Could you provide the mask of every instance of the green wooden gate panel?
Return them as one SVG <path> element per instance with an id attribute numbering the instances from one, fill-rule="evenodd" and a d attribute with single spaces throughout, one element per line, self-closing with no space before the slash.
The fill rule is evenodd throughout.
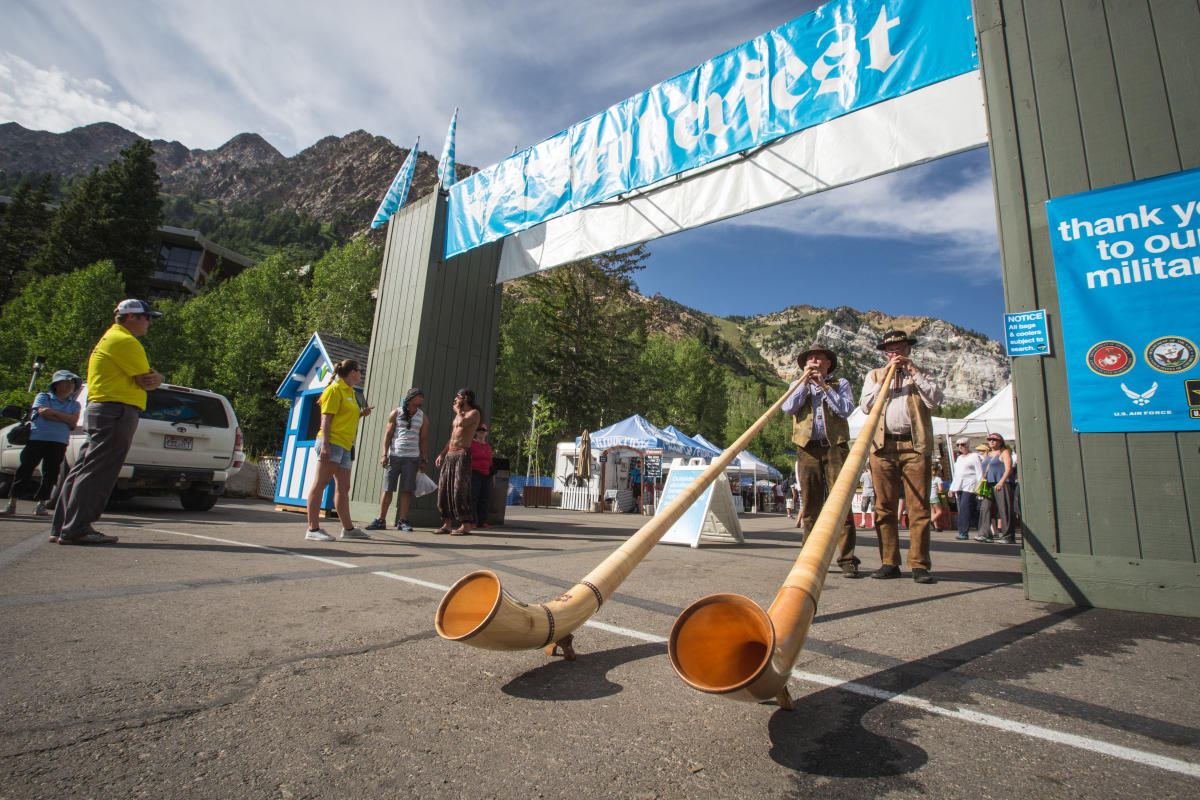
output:
<path id="1" fill-rule="evenodd" d="M 1054 270 L 1044 204 L 1048 199 L 1200 166 L 1200 63 L 1195 42 L 1200 40 L 1200 2 L 1161 0 L 975 0 L 975 16 L 988 113 L 1007 306 L 1010 311 L 1046 308 L 1051 318 L 1051 357 L 1015 359 L 1013 372 L 1022 474 L 1022 511 L 1026 537 L 1026 592 L 1031 598 L 1200 616 L 1195 520 L 1200 519 L 1200 433 L 1077 435 L 1071 428 Z"/>

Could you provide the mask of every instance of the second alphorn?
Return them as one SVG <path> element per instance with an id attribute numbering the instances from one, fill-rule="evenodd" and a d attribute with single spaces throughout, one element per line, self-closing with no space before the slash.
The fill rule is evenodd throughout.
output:
<path id="1" fill-rule="evenodd" d="M 877 398 L 836 479 L 792 569 L 768 611 L 742 595 L 724 593 L 707 596 L 688 606 L 675 621 L 668 639 L 668 652 L 672 666 L 683 681 L 696 689 L 754 703 L 776 698 L 782 707 L 791 711 L 792 703 L 785 684 L 807 636 L 828 569 L 870 445 L 891 390 L 894 365 L 889 368 Z"/>

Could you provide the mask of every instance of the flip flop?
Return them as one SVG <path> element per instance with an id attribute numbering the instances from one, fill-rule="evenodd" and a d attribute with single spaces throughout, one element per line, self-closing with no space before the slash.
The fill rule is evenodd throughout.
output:
<path id="1" fill-rule="evenodd" d="M 460 528 L 450 532 L 450 535 L 459 536 L 466 535 L 470 535 L 471 531 Z"/>
<path id="2" fill-rule="evenodd" d="M 445 527 L 441 527 L 433 531 L 434 534 L 447 534 L 452 533 L 450 529 Z"/>

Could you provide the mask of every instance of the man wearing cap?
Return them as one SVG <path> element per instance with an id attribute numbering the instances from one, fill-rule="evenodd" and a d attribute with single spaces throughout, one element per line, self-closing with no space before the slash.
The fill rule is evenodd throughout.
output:
<path id="1" fill-rule="evenodd" d="M 899 330 L 891 330 L 877 343 L 877 349 L 886 353 L 888 362 L 896 367 L 889 399 L 871 445 L 870 466 L 876 491 L 876 527 L 878 531 L 882 565 L 871 577 L 884 579 L 901 577 L 897 510 L 902 490 L 906 500 L 910 539 L 908 562 L 915 583 L 932 583 L 929 538 L 931 512 L 928 488 L 932 480 L 931 456 L 934 442 L 931 410 L 942 402 L 942 390 L 932 377 L 915 366 L 909 357 L 916 340 Z M 887 367 L 869 371 L 864 382 L 860 407 L 868 414 L 880 391 Z"/>
<path id="2" fill-rule="evenodd" d="M 848 456 L 850 439 L 847 418 L 854 406 L 850 384 L 843 378 L 830 382 L 829 375 L 837 366 L 836 353 L 814 345 L 799 355 L 797 362 L 803 371 L 794 389 L 782 406 L 783 412 L 793 416 L 793 441 L 797 446 L 796 474 L 798 487 L 804 502 L 801 517 L 806 535 L 811 532 L 823 502 Z M 839 539 L 838 563 L 844 577 L 857 578 L 859 560 L 855 555 L 856 534 L 852 511 L 848 508 Z"/>
<path id="3" fill-rule="evenodd" d="M 407 393 L 400 407 L 393 410 L 389 415 L 383 439 L 383 453 L 379 462 L 385 469 L 383 488 L 379 506 L 379 516 L 364 528 L 369 531 L 386 529 L 386 517 L 395 491 L 399 490 L 399 497 L 396 527 L 402 531 L 413 531 L 412 527 L 407 518 L 416 483 L 418 473 L 424 471 L 427 465 L 427 419 L 422 409 L 424 396 L 421 389 L 413 387 Z"/>
<path id="4" fill-rule="evenodd" d="M 162 316 L 143 300 L 125 299 L 116 306 L 114 323 L 100 339 L 90 355 L 87 374 L 88 404 L 84 412 L 88 436 L 78 458 L 65 479 L 54 512 L 50 541 L 62 544 L 114 544 L 118 539 L 93 530 L 92 523 L 100 517 L 131 445 L 141 411 L 146 408 L 146 393 L 159 387 L 164 377 L 150 368 L 144 349 L 138 339 L 147 333 L 153 319 Z"/>

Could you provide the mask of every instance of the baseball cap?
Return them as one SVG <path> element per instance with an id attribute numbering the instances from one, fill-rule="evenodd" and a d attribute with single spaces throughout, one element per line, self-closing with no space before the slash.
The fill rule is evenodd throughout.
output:
<path id="1" fill-rule="evenodd" d="M 113 313 L 117 315 L 136 314 L 146 314 L 152 317 L 161 317 L 162 313 L 153 310 L 149 303 L 143 300 L 137 299 L 125 299 L 120 302 Z"/>

